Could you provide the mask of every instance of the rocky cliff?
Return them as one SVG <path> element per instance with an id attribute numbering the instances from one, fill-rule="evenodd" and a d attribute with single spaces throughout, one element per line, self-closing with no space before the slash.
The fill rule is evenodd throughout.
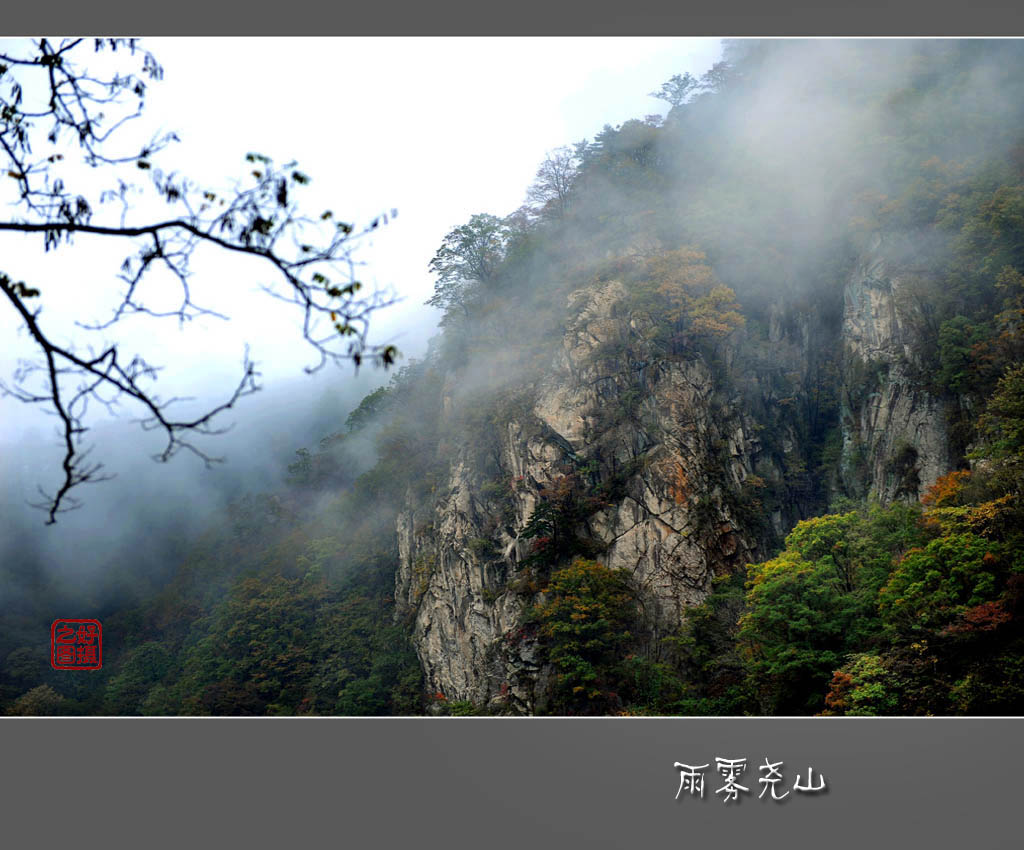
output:
<path id="1" fill-rule="evenodd" d="M 543 711 L 551 672 L 545 665 L 527 613 L 545 596 L 529 564 L 539 541 L 526 533 L 539 507 L 574 492 L 578 507 L 573 533 L 606 566 L 628 570 L 645 628 L 637 650 L 656 660 L 668 652 L 663 638 L 677 631 L 689 607 L 707 598 L 713 578 L 768 555 L 797 520 L 822 510 L 821 496 L 872 494 L 881 499 L 914 498 L 950 466 L 942 405 L 915 379 L 914 340 L 918 306 L 909 296 L 912 273 L 896 271 L 880 241 L 861 255 L 845 286 L 841 325 L 829 329 L 817 315 L 773 307 L 763 337 L 755 343 L 753 330 L 712 358 L 698 353 L 672 357 L 654 351 L 654 320 L 629 309 L 627 286 L 615 280 L 570 294 L 561 339 L 541 373 L 504 388 L 486 423 L 486 439 L 455 426 L 445 465 L 430 498 L 410 496 L 398 520 L 400 561 L 396 591 L 399 614 L 413 619 L 413 635 L 430 693 L 513 712 Z M 810 386 L 830 379 L 816 362 L 831 348 L 843 379 L 833 410 L 812 413 L 827 424 L 833 413 L 841 445 L 837 470 L 824 468 L 814 444 Z M 450 375 L 444 407 L 453 422 L 460 406 L 482 403 L 459 398 L 460 375 Z M 833 485 L 813 497 L 814 479 L 825 476 Z"/>
<path id="2" fill-rule="evenodd" d="M 430 690 L 451 699 L 495 704 L 518 712 L 543 709 L 546 675 L 530 632 L 523 628 L 524 613 L 538 598 L 524 578 L 524 565 L 536 543 L 522 535 L 540 502 L 571 486 L 592 495 L 589 511 L 572 533 L 592 544 L 595 556 L 608 566 L 629 570 L 647 629 L 643 651 L 653 658 L 664 651 L 660 639 L 676 630 L 687 608 L 707 597 L 712 577 L 742 565 L 763 550 L 763 538 L 745 531 L 737 516 L 737 501 L 746 484 L 780 479 L 780 468 L 762 448 L 758 423 L 718 386 L 705 358 L 656 357 L 649 342 L 651 325 L 624 310 L 625 287 L 614 281 L 595 289 L 576 291 L 569 296 L 564 335 L 542 377 L 517 388 L 519 407 L 496 421 L 491 469 L 482 473 L 476 445 L 456 448 L 435 499 L 426 505 L 411 499 L 398 521 L 400 557 L 397 594 L 400 610 L 415 618 L 414 638 Z"/>
<path id="3" fill-rule="evenodd" d="M 916 297 L 920 280 L 912 260 L 899 246 L 876 237 L 858 262 L 845 287 L 842 338 L 843 353 L 842 420 L 843 447 L 840 474 L 845 491 L 854 496 L 870 495 L 886 502 L 901 498 L 915 499 L 941 475 L 950 470 L 952 462 L 945 400 L 931 394 L 922 375 L 920 336 L 928 321 L 928 305 Z"/>

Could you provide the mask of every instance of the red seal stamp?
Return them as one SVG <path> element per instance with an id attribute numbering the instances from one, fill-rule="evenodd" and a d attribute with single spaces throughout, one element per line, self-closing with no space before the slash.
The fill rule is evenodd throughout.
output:
<path id="1" fill-rule="evenodd" d="M 63 670 L 91 670 L 100 669 L 102 665 L 102 627 L 99 621 L 94 619 L 58 619 L 53 622 L 51 629 L 51 664 L 54 669 Z"/>

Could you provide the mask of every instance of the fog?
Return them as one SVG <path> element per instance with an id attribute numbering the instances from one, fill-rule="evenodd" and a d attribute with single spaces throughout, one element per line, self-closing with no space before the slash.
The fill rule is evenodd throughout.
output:
<path id="1" fill-rule="evenodd" d="M 562 344 L 572 291 L 618 275 L 652 291 L 651 281 L 628 276 L 674 251 L 700 258 L 733 293 L 746 324 L 729 333 L 729 367 L 716 372 L 733 402 L 740 390 L 806 400 L 808 384 L 817 380 L 829 407 L 811 427 L 797 404 L 785 436 L 763 434 L 764 450 L 781 458 L 780 441 L 802 442 L 792 450 L 807 470 L 820 470 L 827 429 L 836 429 L 844 281 L 869 244 L 922 273 L 927 310 L 962 296 L 943 284 L 954 241 L 935 225 L 957 177 L 976 175 L 1019 145 L 1024 115 L 1021 50 L 1015 43 L 919 41 L 516 40 L 357 39 L 290 42 L 155 40 L 147 45 L 165 65 L 166 80 L 153 84 L 145 115 L 130 139 L 173 128 L 182 138 L 153 160 L 230 191 L 249 150 L 297 162 L 314 177 L 303 202 L 314 215 L 328 208 L 360 230 L 386 211 L 388 224 L 352 240 L 352 276 L 396 301 L 372 315 L 369 344 L 395 344 L 402 356 L 390 370 L 349 364 L 307 372 L 319 357 L 302 338 L 301 312 L 271 300 L 262 288 L 273 276 L 257 262 L 204 247 L 194 255 L 194 298 L 212 312 L 189 321 L 129 315 L 105 331 L 84 337 L 82 324 L 108 319 L 123 294 L 115 277 L 126 248 L 84 234 L 50 252 L 37 237 L 0 232 L 4 274 L 39 288 L 40 320 L 58 343 L 95 351 L 112 342 L 162 368 L 148 387 L 192 416 L 229 398 L 248 350 L 261 387 L 216 418 L 220 434 L 193 438 L 197 450 L 223 460 L 208 466 L 187 450 L 156 464 L 167 437 L 139 426 L 143 408 L 92 406 L 82 444 L 110 479 L 74 489 L 82 505 L 45 526 L 46 513 L 30 505 L 60 485 L 62 453 L 56 419 L 44 408 L 0 396 L 0 608 L 23 634 L 57 616 L 83 617 L 121 611 L 164 586 L 208 528 L 259 536 L 252 523 L 238 532 L 228 509 L 248 495 L 284 493 L 337 556 L 333 564 L 347 564 L 344 540 L 391 535 L 394 515 L 417 489 L 424 507 L 459 451 L 482 478 L 499 473 L 491 404 L 504 391 L 545 381 Z M 494 218 L 493 273 L 452 275 L 454 297 L 443 311 L 424 305 L 442 279 L 427 269 L 445 239 L 482 212 Z M 316 450 L 322 438 L 345 432 L 349 413 L 399 372 L 379 410 L 363 410 L 368 426 L 324 451 L 345 470 L 327 485 L 287 480 L 298 449 Z M 0 379 L 7 380 L 35 350 L 17 315 L 0 309 Z M 571 189 L 546 205 L 537 170 L 555 150 L 571 151 Z M 377 462 L 365 505 L 339 507 L 338 491 Z M 823 512 L 828 484 L 814 481 L 810 497 L 787 494 L 796 517 Z M 173 309 L 171 276 L 154 275 L 143 295 L 151 309 Z M 692 75 L 689 92 L 670 105 L 650 95 L 674 74 Z M 95 172 L 67 173 L 95 191 L 101 186 Z M 139 195 L 135 213 L 158 216 L 160 208 Z M 17 207 L 12 185 L 5 184 L 0 199 Z M 96 214 L 116 221 L 116 207 Z M 694 299 L 711 286 L 695 282 Z M 788 327 L 768 331 L 780 315 Z"/>
<path id="2" fill-rule="evenodd" d="M 590 134 L 590 147 L 577 148 L 576 175 L 565 214 L 555 215 L 535 207 L 514 223 L 505 248 L 513 258 L 518 237 L 530 246 L 525 258 L 510 260 L 505 276 L 466 287 L 466 305 L 448 310 L 442 347 L 447 351 L 446 401 L 469 412 L 500 388 L 544 379 L 544 367 L 531 358 L 538 349 L 559 347 L 566 317 L 565 298 L 574 286 L 590 286 L 604 263 L 627 257 L 639 261 L 690 245 L 704 253 L 716 276 L 733 290 L 749 325 L 735 337 L 736 352 L 758 358 L 788 383 L 788 396 L 817 382 L 836 399 L 826 416 L 837 422 L 844 283 L 866 250 L 882 251 L 896 266 L 922 274 L 924 312 L 940 321 L 972 309 L 949 276 L 964 273 L 950 267 L 957 235 L 934 225 L 945 204 L 956 210 L 956 185 L 1018 155 L 1024 110 L 1020 79 L 1022 52 L 1017 41 L 741 41 L 726 44 L 724 82 L 711 73 L 662 119 L 641 106 L 627 123 Z M 799 445 L 809 468 L 816 468 L 825 425 L 814 423 L 816 447 Z M 779 315 L 789 322 L 782 338 L 768 339 L 768 326 Z M 653 164 L 661 185 L 644 185 L 638 173 Z M 802 505 L 802 512 L 826 509 L 823 486 L 815 504 Z M 974 297 L 996 302 L 991 282 Z M 507 216 L 507 208 L 489 207 L 485 212 Z M 921 351 L 937 343 L 915 339 Z"/>
<path id="3" fill-rule="evenodd" d="M 151 83 L 144 118 L 123 130 L 125 150 L 156 133 L 174 130 L 182 140 L 154 158 L 159 166 L 223 188 L 244 171 L 243 155 L 253 150 L 298 163 L 314 177 L 306 199 L 310 209 L 328 208 L 360 227 L 387 209 L 399 211 L 387 226 L 355 243 L 356 274 L 371 288 L 390 293 L 398 303 L 373 315 L 370 343 L 395 343 L 405 363 L 424 355 L 440 314 L 423 304 L 434 286 L 426 266 L 445 231 L 482 209 L 512 212 L 547 149 L 655 107 L 645 94 L 683 66 L 699 72 L 718 57 L 717 40 L 617 39 L 530 40 L 338 39 L 289 41 L 152 39 L 142 42 L 164 66 L 164 80 Z M 194 441 L 206 454 L 224 459 L 210 468 L 185 451 L 163 464 L 152 461 L 164 440 L 138 425 L 145 412 L 126 403 L 112 413 L 93 405 L 82 444 L 112 479 L 74 489 L 82 505 L 45 527 L 46 513 L 30 506 L 59 484 L 62 453 L 56 419 L 39 406 L 0 397 L 0 603 L 11 616 L 84 616 L 144 595 L 169 577 L 203 529 L 218 522 L 226 505 L 243 495 L 279 489 L 295 451 L 341 429 L 348 411 L 390 376 L 379 369 L 326 368 L 309 376 L 302 369 L 316 363 L 315 352 L 301 344 L 300 317 L 269 300 L 260 290 L 268 275 L 258 264 L 203 248 L 195 255 L 193 284 L 197 303 L 230 318 L 203 316 L 189 322 L 130 315 L 103 333 L 84 336 L 79 324 L 108 320 L 122 295 L 114 276 L 129 248 L 82 235 L 55 251 L 43 251 L 42 237 L 5 233 L 3 272 L 40 289 L 41 318 L 55 342 L 98 350 L 116 340 L 125 356 L 137 352 L 162 370 L 152 387 L 163 398 L 186 396 L 178 412 L 204 411 L 228 397 L 237 380 L 247 345 L 260 373 L 260 388 L 216 420 L 229 432 Z M 3 380 L 8 380 L 22 360 L 39 358 L 13 310 L 0 311 Z M 106 187 L 104 173 L 66 167 L 65 173 L 87 191 Z M 163 310 L 169 278 L 156 275 L 149 284 L 147 306 Z M 134 202 L 136 213 L 160 213 L 141 193 Z M 95 56 L 96 67 L 117 67 L 115 57 Z M 0 198 L 18 212 L 10 183 Z M 110 222 L 117 211 L 103 208 L 96 213 Z M 373 462 L 372 447 L 367 440 L 365 466 Z"/>

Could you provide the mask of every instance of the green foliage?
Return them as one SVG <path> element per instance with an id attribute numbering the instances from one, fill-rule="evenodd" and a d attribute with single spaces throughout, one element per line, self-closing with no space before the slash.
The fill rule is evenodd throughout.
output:
<path id="1" fill-rule="evenodd" d="M 215 603 L 206 616 L 192 622 L 179 649 L 180 663 L 167 671 L 167 648 L 150 642 L 132 653 L 108 687 L 108 697 L 121 713 L 131 713 L 122 706 L 128 698 L 135 713 L 258 714 L 369 714 L 418 713 L 420 672 L 404 626 L 393 622 L 385 598 L 393 577 L 379 556 L 360 566 L 352 565 L 339 583 L 328 581 L 340 548 L 337 541 L 326 539 L 309 543 L 304 553 L 293 548 L 299 540 L 281 542 L 279 552 L 295 565 L 282 571 L 271 565 L 260 574 L 243 575 L 233 582 L 226 597 Z"/>
<path id="2" fill-rule="evenodd" d="M 746 664 L 737 641 L 738 620 L 744 609 L 746 573 L 736 572 L 714 579 L 711 593 L 703 603 L 690 609 L 679 633 L 667 642 L 672 645 L 679 660 L 680 675 L 685 684 L 678 699 L 663 706 L 663 711 L 688 715 L 722 716 L 755 713 L 757 708 L 748 679 Z"/>
<path id="3" fill-rule="evenodd" d="M 479 287 L 487 285 L 495 276 L 504 257 L 509 235 L 506 225 L 501 219 L 489 214 L 472 215 L 469 222 L 454 229 L 447 234 L 429 266 L 429 270 L 438 276 L 434 294 L 426 303 L 444 310 L 446 315 L 460 312 L 468 318 L 471 303 L 478 293 Z"/>
<path id="4" fill-rule="evenodd" d="M 529 567 L 538 566 L 546 571 L 576 555 L 593 556 L 599 547 L 596 542 L 580 534 L 577 529 L 583 521 L 606 504 L 599 492 L 589 492 L 583 485 L 577 473 L 573 472 L 559 477 L 538 492 L 539 500 L 519 535 L 521 539 L 532 541 L 532 552 L 523 565 Z"/>
<path id="5" fill-rule="evenodd" d="M 544 600 L 533 612 L 539 624 L 547 658 L 557 670 L 557 688 L 553 706 L 554 712 L 572 714 L 605 713 L 619 704 L 619 697 L 613 690 L 620 675 L 617 668 L 621 651 L 631 640 L 631 629 L 635 619 L 635 604 L 625 574 L 589 560 L 578 559 L 570 565 L 553 573 Z"/>
<path id="6" fill-rule="evenodd" d="M 149 641 L 129 650 L 121 661 L 118 672 L 108 683 L 106 691 L 106 699 L 109 715 L 131 715 L 140 713 L 151 692 L 171 670 L 174 659 L 167 647 L 156 641 Z"/>
<path id="7" fill-rule="evenodd" d="M 468 716 L 479 716 L 487 713 L 483 711 L 472 702 L 468 701 L 453 701 L 447 704 L 449 716 L 461 717 Z"/>
<path id="8" fill-rule="evenodd" d="M 1010 494 L 982 503 L 970 503 L 971 493 L 990 493 L 964 471 L 942 477 L 925 497 L 926 512 L 904 505 L 850 512 L 799 523 L 787 540 L 787 548 L 778 558 L 753 567 L 738 639 L 746 656 L 748 680 L 764 712 L 822 711 L 829 714 L 1016 713 L 1024 703 L 1024 677 L 1016 656 L 1024 645 L 1024 564 L 1021 513 L 1016 499 Z"/>
<path id="9" fill-rule="evenodd" d="M 906 638 L 945 626 L 970 607 L 993 599 L 998 592 L 996 566 L 1001 560 L 991 552 L 991 543 L 976 535 L 968 533 L 950 533 L 929 542 L 926 546 L 912 549 L 900 561 L 880 595 L 880 608 L 886 624 Z"/>
<path id="10" fill-rule="evenodd" d="M 991 472 L 996 490 L 1024 494 L 1024 365 L 1018 365 L 1008 369 L 1000 380 L 979 424 L 983 444 L 973 453 L 976 458 L 985 462 Z"/>
<path id="11" fill-rule="evenodd" d="M 617 128 L 607 125 L 596 136 L 592 143 L 584 142 L 576 146 L 576 154 L 581 162 L 580 177 L 584 189 L 598 175 L 620 190 L 622 195 L 619 199 L 622 209 L 619 214 L 630 211 L 631 202 L 637 202 L 644 194 L 648 196 L 658 176 L 658 167 L 661 163 L 658 126 L 655 122 L 635 120 L 625 122 Z"/>
<path id="12" fill-rule="evenodd" d="M 65 698 L 49 685 L 39 685 L 19 697 L 7 710 L 7 715 L 32 716 L 46 716 L 64 714 Z"/>
<path id="13" fill-rule="evenodd" d="M 936 379 L 941 387 L 952 393 L 964 394 L 975 388 L 977 379 L 974 370 L 974 365 L 977 359 L 976 349 L 987 341 L 990 335 L 986 328 L 974 325 L 965 316 L 956 316 L 942 323 L 938 335 L 939 369 Z"/>
<path id="14" fill-rule="evenodd" d="M 13 650 L 7 655 L 3 665 L 3 680 L 6 686 L 4 690 L 13 697 L 23 693 L 45 679 L 50 672 L 49 658 L 41 647 L 24 646 Z"/>
<path id="15" fill-rule="evenodd" d="M 353 481 L 351 473 L 329 475 L 329 482 L 318 483 L 318 471 L 349 437 L 336 434 L 321 441 L 319 453 L 299 452 L 290 490 L 245 497 L 235 502 L 194 548 L 166 587 L 137 607 L 103 618 L 109 644 L 103 669 L 85 685 L 82 676 L 59 689 L 69 696 L 58 706 L 60 713 L 281 715 L 286 714 L 420 714 L 422 673 L 409 639 L 409 622 L 395 620 L 393 596 L 397 558 L 393 538 L 396 508 L 385 498 L 407 487 L 423 467 L 424 451 L 414 458 L 386 454 L 376 469 Z M 435 386 L 416 365 L 402 371 L 386 392 L 376 391 L 350 417 L 349 434 L 365 429 L 387 406 L 391 418 L 380 434 L 381 445 L 408 448 L 410 440 L 429 440 L 429 418 L 410 396 L 409 383 L 418 380 L 431 392 Z M 44 674 L 35 653 L 10 652 L 3 671 L 5 694 Z M 305 489 L 329 484 L 335 498 L 301 499 Z M 21 707 L 44 707 L 38 700 L 28 700 Z"/>
<path id="16" fill-rule="evenodd" d="M 863 653 L 853 655 L 842 669 L 835 672 L 825 699 L 826 710 L 822 713 L 827 715 L 872 716 L 899 713 L 899 695 L 895 692 L 893 674 L 880 656 Z"/>
<path id="17" fill-rule="evenodd" d="M 621 663 L 617 672 L 619 680 L 618 691 L 625 706 L 622 714 L 659 715 L 677 713 L 689 714 L 698 712 L 684 710 L 683 695 L 688 687 L 679 669 L 668 661 L 657 661 L 635 654 L 628 654 Z"/>
<path id="18" fill-rule="evenodd" d="M 671 108 L 680 107 L 688 101 L 698 89 L 700 85 L 698 80 L 688 73 L 681 75 L 675 74 L 667 82 L 663 83 L 658 92 L 652 92 L 650 96 L 666 101 Z"/>
<path id="19" fill-rule="evenodd" d="M 786 540 L 786 548 L 777 558 L 750 567 L 746 612 L 741 619 L 738 639 L 747 659 L 748 672 L 765 713 L 805 713 L 821 710 L 831 672 L 839 667 L 845 655 L 865 645 L 881 630 L 876 599 L 888 576 L 893 552 L 905 549 L 922 538 L 918 511 L 904 505 L 885 509 L 875 506 L 866 511 L 819 517 L 799 523 Z"/>
<path id="20" fill-rule="evenodd" d="M 346 418 L 346 427 L 349 432 L 357 432 L 368 426 L 375 418 L 379 417 L 388 404 L 390 387 L 380 387 L 363 398 L 360 403 Z"/>

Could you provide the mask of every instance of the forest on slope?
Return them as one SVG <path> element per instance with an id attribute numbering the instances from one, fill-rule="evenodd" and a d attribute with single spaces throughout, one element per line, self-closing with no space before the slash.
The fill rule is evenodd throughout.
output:
<path id="1" fill-rule="evenodd" d="M 54 670 L 35 636 L 54 589 L 39 586 L 31 603 L 5 613 L 0 649 L 0 708 L 10 714 L 852 714 L 1017 714 L 1024 703 L 1024 362 L 1024 46 L 1014 41 L 833 42 L 729 42 L 724 60 L 701 79 L 676 75 L 653 94 L 670 105 L 669 115 L 641 117 L 549 154 L 520 209 L 504 217 L 482 212 L 448 234 L 431 263 L 443 325 L 427 356 L 396 371 L 312 449 L 298 446 L 283 489 L 239 499 L 190 549 L 172 578 L 140 600 L 110 602 L 103 611 L 105 666 L 92 674 Z M 689 526 L 662 531 L 693 557 L 665 588 L 618 564 L 622 504 L 640 505 L 653 488 Z M 485 630 L 461 637 L 470 617 L 492 618 Z M 586 406 L 563 401 L 589 392 Z"/>

